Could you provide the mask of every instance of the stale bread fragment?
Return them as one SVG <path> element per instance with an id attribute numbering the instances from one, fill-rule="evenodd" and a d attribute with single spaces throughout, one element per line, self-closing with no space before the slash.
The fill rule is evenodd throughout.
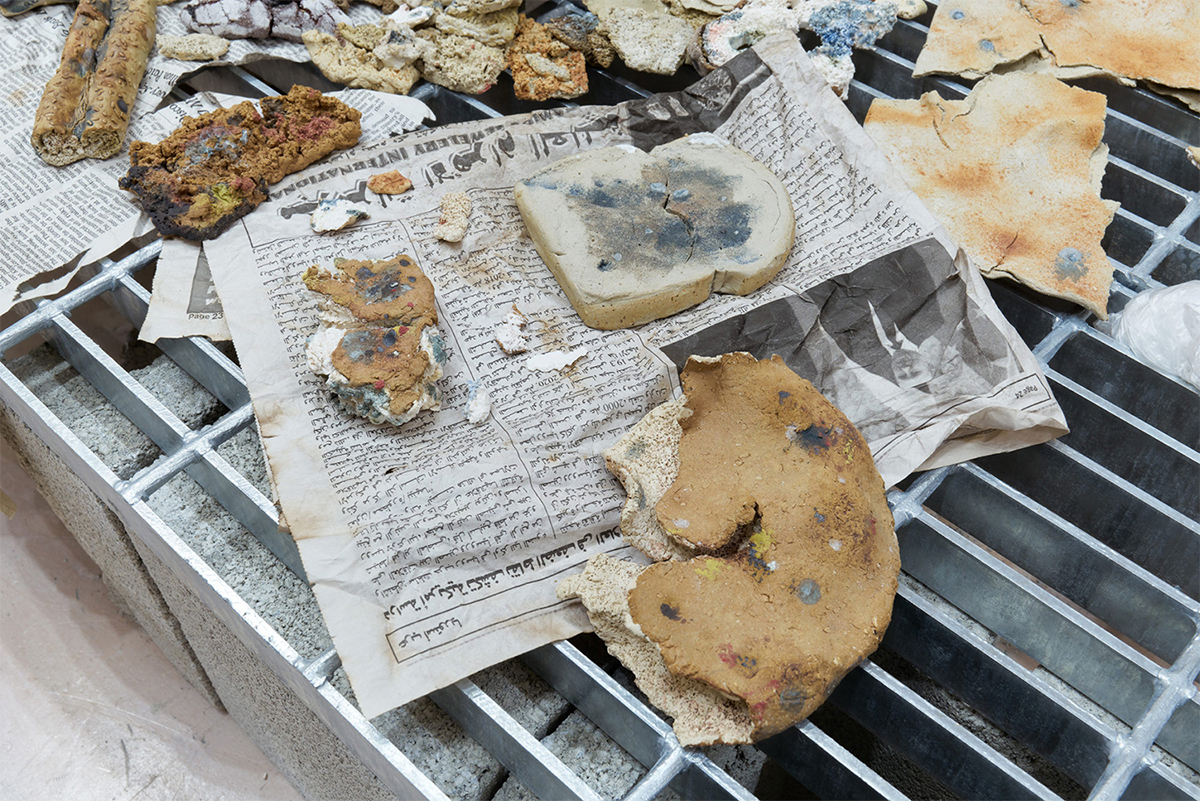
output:
<path id="1" fill-rule="evenodd" d="M 713 292 L 748 295 L 776 275 L 785 262 L 793 242 L 796 217 L 786 187 L 772 171 L 745 152 L 711 134 L 698 134 L 658 146 L 648 154 L 629 146 L 602 148 L 561 159 L 515 185 L 515 199 L 535 246 L 585 324 L 602 330 L 629 327 L 665 317 L 702 302 Z"/>
<path id="2" fill-rule="evenodd" d="M 133 192 L 161 234 L 197 241 L 215 237 L 267 199 L 267 186 L 331 153 L 355 145 L 361 134 L 360 113 L 335 98 L 323 95 L 317 90 L 297 85 L 286 95 L 260 99 L 261 113 L 250 100 L 195 117 L 186 118 L 178 129 L 160 143 L 135 142 L 130 149 L 131 167 L 118 186 Z"/>
<path id="3" fill-rule="evenodd" d="M 963 101 L 944 100 L 934 91 L 917 100 L 875 100 L 863 127 L 984 275 L 1010 277 L 1042 293 L 1076 302 L 1105 320 L 1113 269 L 1100 243 L 1118 205 L 1099 196 L 1109 149 L 1102 142 L 1106 102 L 1104 95 L 1068 86 L 1049 75 L 1018 73 L 984 78 Z"/>
<path id="4" fill-rule="evenodd" d="M 658 561 L 648 567 L 602 555 L 590 558 L 586 570 L 559 583 L 559 597 L 581 597 L 596 630 L 652 702 L 674 717 L 675 732 L 684 746 L 752 742 L 774 734 L 808 717 L 851 669 L 876 649 L 890 620 L 901 562 L 883 484 L 864 439 L 846 417 L 777 357 L 759 362 L 743 352 L 712 359 L 692 357 L 681 375 L 685 396 L 652 412 L 605 454 L 610 469 L 622 480 L 628 496 L 621 523 L 625 538 Z"/>
<path id="5" fill-rule="evenodd" d="M 928 39 L 917 60 L 914 75 L 948 73 L 976 79 L 994 71 L 1047 71 L 1064 80 L 1102 73 L 1129 85 L 1141 79 L 1153 90 L 1175 97 L 1200 112 L 1200 5 L 1192 0 L 1156 0 L 1147 3 L 1128 0 L 951 0 L 940 5 L 931 24 Z"/>
<path id="6" fill-rule="evenodd" d="M 442 376 L 447 357 L 438 327 L 433 285 L 410 256 L 400 255 L 390 260 L 379 261 L 338 259 L 333 273 L 313 266 L 302 277 L 307 288 L 320 295 L 320 325 L 307 344 L 308 368 L 326 378 L 326 386 L 333 392 L 344 412 L 378 423 L 404 424 L 425 409 L 439 410 L 443 393 L 436 383 Z"/>
<path id="7" fill-rule="evenodd" d="M 130 0 L 120 3 L 80 0 L 66 39 L 59 67 L 46 86 L 35 117 L 31 137 L 32 147 L 42 160 L 54 166 L 62 166 L 86 158 L 107 158 L 118 153 L 123 143 L 136 97 L 155 39 L 157 6 L 155 0 Z"/>

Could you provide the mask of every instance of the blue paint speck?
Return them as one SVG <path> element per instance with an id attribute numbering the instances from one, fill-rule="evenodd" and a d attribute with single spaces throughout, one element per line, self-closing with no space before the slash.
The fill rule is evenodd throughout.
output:
<path id="1" fill-rule="evenodd" d="M 649 189 L 656 194 L 661 194 L 666 192 L 666 185 L 660 182 L 654 182 L 649 185 Z"/>
<path id="2" fill-rule="evenodd" d="M 984 39 L 979 41 L 979 49 L 988 52 L 995 52 L 995 46 L 991 40 Z"/>
<path id="3" fill-rule="evenodd" d="M 965 13 L 961 10 L 956 10 L 951 13 L 951 17 L 956 20 L 960 20 L 965 17 Z"/>
<path id="4" fill-rule="evenodd" d="M 1059 278 L 1070 280 L 1080 280 L 1088 271 L 1085 254 L 1073 247 L 1066 247 L 1059 251 L 1054 262 L 1055 272 Z"/>
<path id="5" fill-rule="evenodd" d="M 814 518 L 819 522 L 825 522 L 826 517 L 820 513 L 814 508 Z"/>
<path id="6" fill-rule="evenodd" d="M 672 191 L 672 198 L 677 201 L 684 201 L 691 197 L 691 191 L 685 188 Z"/>
<path id="7" fill-rule="evenodd" d="M 440 334 L 430 334 L 429 341 L 435 362 L 439 364 L 444 364 L 449 360 L 445 351 L 444 340 Z"/>
<path id="8" fill-rule="evenodd" d="M 782 403 L 789 397 L 791 396 L 791 393 L 786 391 L 779 391 L 778 396 L 779 402 Z"/>
<path id="9" fill-rule="evenodd" d="M 799 586 L 795 591 L 797 596 L 804 604 L 809 605 L 817 603 L 821 597 L 821 591 L 819 585 L 814 579 L 806 578 L 800 582 Z"/>

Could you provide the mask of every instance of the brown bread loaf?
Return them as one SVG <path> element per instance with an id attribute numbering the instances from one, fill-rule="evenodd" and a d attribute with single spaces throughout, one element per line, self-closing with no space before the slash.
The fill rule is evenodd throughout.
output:
<path id="1" fill-rule="evenodd" d="M 55 166 L 61 166 L 86 158 L 107 158 L 120 152 L 138 89 L 155 39 L 157 6 L 155 0 L 81 0 L 69 31 L 58 70 L 48 83 L 37 112 L 31 138 L 32 147 L 44 161 Z"/>

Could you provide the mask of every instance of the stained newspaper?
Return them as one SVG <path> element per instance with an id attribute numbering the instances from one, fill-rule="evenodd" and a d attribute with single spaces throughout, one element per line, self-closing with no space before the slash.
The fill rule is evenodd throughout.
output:
<path id="1" fill-rule="evenodd" d="M 919 468 L 1040 442 L 1065 431 L 1064 420 L 1031 354 L 996 309 L 980 278 L 811 67 L 794 37 L 768 38 L 687 90 L 608 107 L 562 109 L 420 131 L 343 154 L 282 184 L 269 202 L 205 248 L 249 386 L 283 512 L 363 712 L 371 717 L 533 647 L 590 629 L 579 603 L 558 601 L 556 583 L 599 552 L 635 558 L 616 529 L 625 492 L 605 468 L 602 453 L 649 410 L 678 392 L 677 368 L 688 356 L 746 349 L 760 357 L 777 354 L 831 398 L 862 428 L 888 484 Z M 584 150 L 622 143 L 644 149 L 701 130 L 714 132 L 751 153 L 783 179 L 796 208 L 796 245 L 780 275 L 749 297 L 714 296 L 693 309 L 631 330 L 597 331 L 584 327 L 531 244 L 514 201 L 512 185 L 548 163 Z M 305 342 L 317 326 L 317 303 L 300 278 L 310 264 L 330 268 L 336 258 L 389 258 L 402 253 L 414 258 L 436 287 L 439 323 L 449 357 L 440 412 L 425 412 L 399 428 L 345 416 L 306 361 Z M 316 198 L 355 194 L 370 174 L 394 168 L 411 177 L 415 188 L 400 197 L 365 197 L 371 217 L 343 233 L 316 237 L 306 222 Z M 433 238 L 442 194 L 466 191 L 475 204 L 466 238 L 455 245 Z M 495 328 L 515 304 L 528 317 L 529 353 L 508 356 L 494 342 Z M 491 418 L 472 426 L 465 416 L 468 381 L 482 382 L 493 398 Z M 540 355 L 583 350 L 582 358 L 560 371 L 531 369 Z"/>

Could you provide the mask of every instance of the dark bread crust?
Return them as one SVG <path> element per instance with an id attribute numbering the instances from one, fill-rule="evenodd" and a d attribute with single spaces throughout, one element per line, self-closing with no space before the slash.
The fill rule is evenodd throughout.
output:
<path id="1" fill-rule="evenodd" d="M 44 161 L 55 166 L 62 166 L 86 158 L 107 158 L 120 152 L 138 90 L 155 40 L 157 3 L 153 0 L 80 0 L 69 32 L 58 69 L 47 85 L 37 112 L 31 138 L 32 147 Z"/>
<path id="2" fill-rule="evenodd" d="M 361 135 L 360 112 L 314 89 L 297 85 L 287 95 L 262 98 L 260 112 L 251 101 L 184 120 L 178 129 L 160 143 L 135 142 L 130 149 L 131 167 L 118 185 L 137 194 L 139 202 L 162 234 L 197 241 L 215 237 L 267 199 L 267 186 L 335 151 L 355 145 Z"/>

